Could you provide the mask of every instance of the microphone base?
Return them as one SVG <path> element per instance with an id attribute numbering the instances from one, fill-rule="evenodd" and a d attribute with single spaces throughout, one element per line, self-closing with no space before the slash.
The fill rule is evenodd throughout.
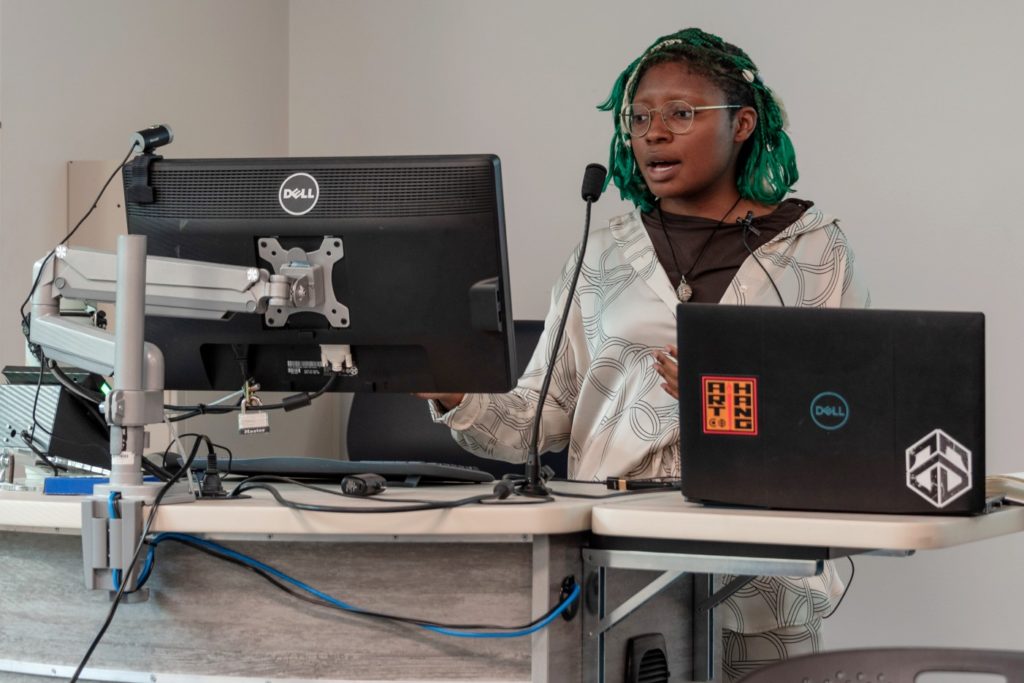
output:
<path id="1" fill-rule="evenodd" d="M 525 497 L 546 498 L 551 496 L 550 491 L 546 486 L 543 481 L 527 479 L 516 484 L 513 489 L 516 494 Z"/>

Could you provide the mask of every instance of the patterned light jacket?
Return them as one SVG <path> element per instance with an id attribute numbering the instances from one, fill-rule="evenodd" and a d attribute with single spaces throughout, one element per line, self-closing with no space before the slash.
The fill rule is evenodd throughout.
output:
<path id="1" fill-rule="evenodd" d="M 569 476 L 574 479 L 602 481 L 606 476 L 679 476 L 679 435 L 678 402 L 660 387 L 662 380 L 653 367 L 652 351 L 676 342 L 676 292 L 658 258 L 637 210 L 615 218 L 591 235 L 542 417 L 539 451 L 560 450 L 569 442 Z M 719 303 L 733 305 L 778 305 L 778 299 L 761 265 L 770 273 L 788 307 L 867 307 L 870 303 L 869 292 L 855 273 L 853 253 L 835 218 L 812 206 L 801 218 L 754 252 L 762 265 L 749 256 L 742 264 Z M 454 438 L 463 448 L 481 456 L 517 462 L 525 460 L 540 387 L 579 249 L 567 261 L 552 292 L 545 329 L 524 375 L 509 394 L 468 394 L 460 405 L 442 415 L 431 401 L 434 419 L 452 428 Z M 760 577 L 724 602 L 719 612 L 724 628 L 745 633 L 760 633 L 782 628 L 818 624 L 842 591 L 842 583 L 829 562 L 823 575 L 807 579 Z"/>
<path id="2" fill-rule="evenodd" d="M 653 350 L 675 343 L 677 297 L 673 286 L 660 263 L 637 210 L 610 220 L 609 227 L 595 231 L 591 236 L 543 412 L 539 451 L 560 450 L 569 442 L 569 478 L 602 481 L 608 476 L 646 477 L 679 475 L 679 435 L 678 402 L 660 387 L 662 380 L 653 367 Z M 789 307 L 863 307 L 869 304 L 869 294 L 854 272 L 854 256 L 836 219 L 812 207 L 798 220 L 754 252 L 771 276 Z M 544 330 L 527 370 L 509 394 L 468 394 L 460 405 L 441 416 L 432 403 L 435 420 L 452 427 L 454 439 L 464 448 L 480 456 L 515 462 L 524 462 L 541 383 L 579 250 L 566 263 L 553 290 Z M 779 300 L 760 265 L 750 256 L 742 264 L 719 303 L 777 305 Z"/>

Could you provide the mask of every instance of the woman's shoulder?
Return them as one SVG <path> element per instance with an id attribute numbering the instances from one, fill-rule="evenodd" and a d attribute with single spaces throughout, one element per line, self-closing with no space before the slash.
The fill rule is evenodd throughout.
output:
<path id="1" fill-rule="evenodd" d="M 827 212 L 814 203 L 801 200 L 791 199 L 779 207 L 793 208 L 799 206 L 803 209 L 788 226 L 781 230 L 776 239 L 801 239 L 809 236 L 822 237 L 833 235 L 845 240 L 845 235 L 840 227 L 840 219 L 835 215 Z"/>
<path id="2" fill-rule="evenodd" d="M 640 209 L 636 208 L 628 212 L 613 217 L 608 220 L 607 226 L 599 229 L 595 235 L 601 234 L 606 239 L 611 239 L 620 242 L 628 242 L 633 240 L 638 234 L 646 232 L 641 216 Z"/>
<path id="3" fill-rule="evenodd" d="M 627 225 L 638 224 L 642 227 L 641 212 L 639 208 L 635 208 L 629 211 L 613 217 L 608 220 L 608 228 L 611 229 L 619 228 Z"/>

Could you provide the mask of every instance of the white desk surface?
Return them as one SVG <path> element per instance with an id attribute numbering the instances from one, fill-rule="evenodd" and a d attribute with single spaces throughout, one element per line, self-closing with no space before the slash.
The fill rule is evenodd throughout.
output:
<path id="1" fill-rule="evenodd" d="M 653 494 L 606 502 L 593 508 L 592 531 L 596 534 L 620 537 L 824 547 L 893 550 L 922 550 L 948 547 L 1008 534 L 1024 531 L 1024 506 L 1007 506 L 985 515 L 965 517 L 848 514 L 707 507 L 686 501 L 679 492 Z"/>
<path id="2" fill-rule="evenodd" d="M 512 497 L 500 504 L 475 504 L 453 509 L 380 514 L 339 513 L 299 511 L 281 506 L 265 490 L 251 490 L 249 499 L 213 500 L 160 506 L 152 531 L 175 531 L 193 533 L 292 536 L 331 536 L 344 535 L 375 536 L 542 535 L 572 533 L 590 529 L 591 508 L 600 500 L 560 498 L 554 503 L 528 504 L 529 499 Z M 0 491 L 0 530 L 57 533 L 80 533 L 82 496 L 46 496 L 37 492 Z M 297 502 L 346 507 L 385 508 L 397 505 L 381 502 L 385 499 L 450 500 L 490 493 L 492 484 L 413 488 L 390 488 L 383 494 L 366 499 L 335 496 L 283 485 L 277 487 L 284 497 Z M 609 493 L 602 485 L 561 483 L 551 485 L 558 490 L 592 494 Z"/>
<path id="3" fill-rule="evenodd" d="M 154 522 L 154 531 L 265 536 L 493 536 L 562 534 L 591 530 L 596 534 L 621 537 L 892 550 L 921 550 L 948 547 L 993 537 L 1024 531 L 1024 506 L 1005 507 L 985 516 L 961 517 L 843 514 L 705 507 L 685 501 L 678 492 L 653 493 L 609 500 L 560 498 L 553 503 L 525 504 L 528 499 L 510 498 L 507 505 L 471 505 L 455 509 L 381 514 L 358 514 L 297 511 L 277 504 L 266 491 L 252 490 L 252 498 L 162 506 Z M 0 492 L 0 530 L 79 534 L 82 496 L 43 496 L 40 492 Z M 297 502 L 368 508 L 390 506 L 381 499 L 452 500 L 491 492 L 491 484 L 387 490 L 382 496 L 365 499 L 331 496 L 308 490 L 281 487 L 282 495 Z M 601 485 L 562 483 L 551 485 L 557 490 L 591 494 L 608 493 Z"/>

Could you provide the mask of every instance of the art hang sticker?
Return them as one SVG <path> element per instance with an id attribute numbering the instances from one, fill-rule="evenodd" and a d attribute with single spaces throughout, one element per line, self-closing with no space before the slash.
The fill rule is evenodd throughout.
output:
<path id="1" fill-rule="evenodd" d="M 942 508 L 968 492 L 972 485 L 971 451 L 940 429 L 935 429 L 906 450 L 906 483 L 909 488 L 937 508 Z"/>
<path id="2" fill-rule="evenodd" d="M 736 435 L 757 436 L 758 430 L 757 377 L 719 376 L 703 375 L 702 383 L 703 430 L 705 434 L 720 435 Z"/>

